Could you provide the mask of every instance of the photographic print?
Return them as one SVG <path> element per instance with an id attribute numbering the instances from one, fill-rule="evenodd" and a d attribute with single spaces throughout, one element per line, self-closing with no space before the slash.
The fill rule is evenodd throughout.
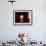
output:
<path id="1" fill-rule="evenodd" d="M 27 24 L 32 24 L 32 10 L 13 10 L 13 24 L 21 24 L 21 25 L 25 24 L 29 25 Z"/>

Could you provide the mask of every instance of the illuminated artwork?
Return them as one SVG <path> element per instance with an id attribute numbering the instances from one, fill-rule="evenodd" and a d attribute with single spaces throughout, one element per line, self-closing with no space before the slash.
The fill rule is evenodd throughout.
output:
<path id="1" fill-rule="evenodd" d="M 14 10 L 13 13 L 13 24 L 22 24 L 20 25 L 27 24 L 32 24 L 32 10 Z"/>

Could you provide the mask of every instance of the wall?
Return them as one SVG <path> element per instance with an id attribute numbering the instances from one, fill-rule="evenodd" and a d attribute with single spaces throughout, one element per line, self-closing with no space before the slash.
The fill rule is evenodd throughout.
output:
<path id="1" fill-rule="evenodd" d="M 17 0 L 13 5 L 9 2 L 6 0 L 0 0 L 0 40 L 6 40 L 4 41 L 9 40 L 15 40 L 17 36 L 18 33 L 21 32 L 25 32 L 31 35 L 29 36 L 34 40 L 40 41 L 43 40 L 43 41 L 46 40 L 46 0 Z M 26 10 L 25 9 L 34 11 L 33 12 L 33 21 L 32 19 L 33 23 L 32 26 L 14 26 L 13 23 L 13 10 L 22 10 L 20 9 L 24 10 L 22 9 Z"/>

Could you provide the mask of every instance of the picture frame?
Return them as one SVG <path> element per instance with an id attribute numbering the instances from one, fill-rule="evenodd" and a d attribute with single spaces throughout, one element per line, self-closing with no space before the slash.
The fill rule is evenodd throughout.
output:
<path id="1" fill-rule="evenodd" d="M 16 25 L 32 25 L 32 10 L 13 10 L 13 24 Z"/>

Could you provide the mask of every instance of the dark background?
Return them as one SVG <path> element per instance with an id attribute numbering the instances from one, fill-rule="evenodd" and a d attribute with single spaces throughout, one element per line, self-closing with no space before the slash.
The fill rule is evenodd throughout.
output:
<path id="1" fill-rule="evenodd" d="M 23 15 L 24 17 L 24 23 L 28 23 L 28 14 L 30 13 L 26 12 L 15 12 L 15 23 L 20 23 L 20 15 Z"/>

